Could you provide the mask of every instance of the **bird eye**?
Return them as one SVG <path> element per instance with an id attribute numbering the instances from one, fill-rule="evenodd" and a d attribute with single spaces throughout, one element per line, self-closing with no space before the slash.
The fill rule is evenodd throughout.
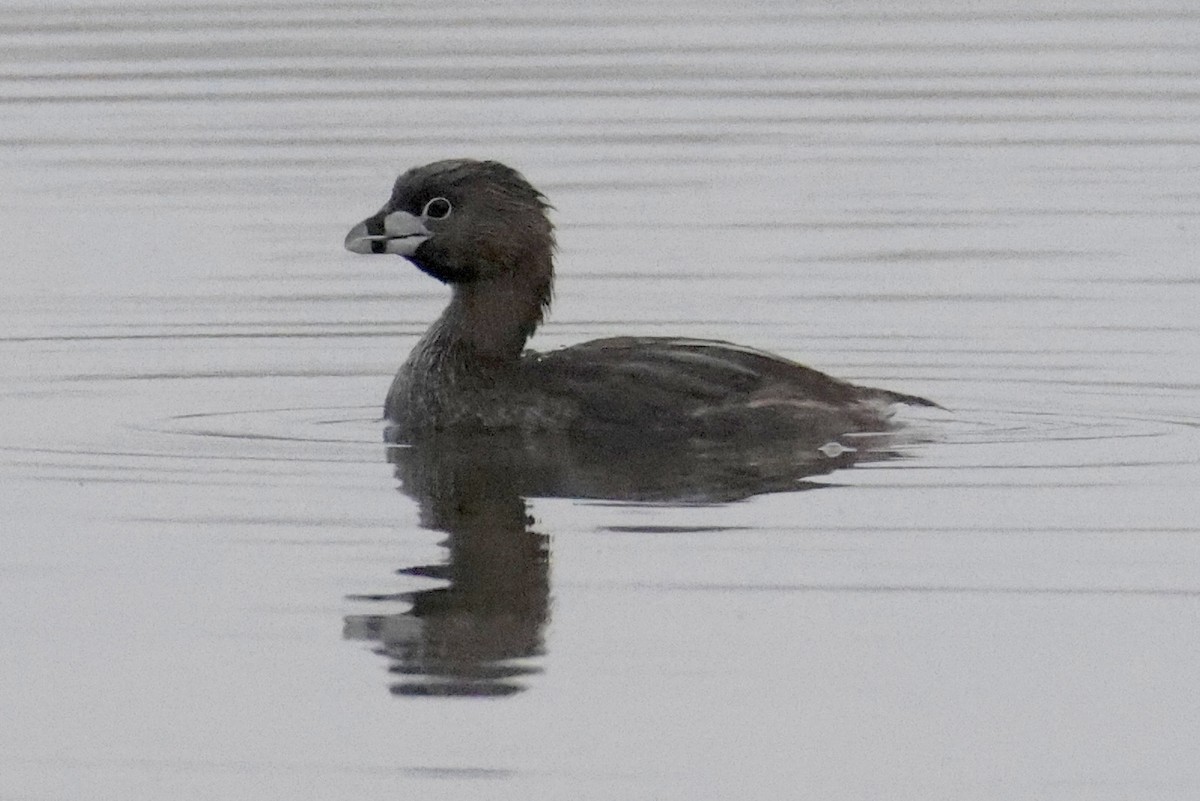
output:
<path id="1" fill-rule="evenodd" d="M 425 205 L 421 215 L 427 218 L 440 220 L 447 217 L 451 214 L 452 208 L 450 201 L 443 197 L 437 197 L 428 201 Z"/>

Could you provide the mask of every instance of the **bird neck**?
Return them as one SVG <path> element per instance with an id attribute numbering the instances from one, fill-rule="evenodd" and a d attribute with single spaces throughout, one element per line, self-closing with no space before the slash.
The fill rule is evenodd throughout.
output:
<path id="1" fill-rule="evenodd" d="M 455 286 L 450 303 L 426 336 L 437 340 L 439 348 L 456 353 L 465 364 L 476 365 L 483 369 L 490 365 L 498 367 L 516 363 L 528 340 L 542 320 L 550 299 L 550 283 L 524 280 L 512 274 Z"/>

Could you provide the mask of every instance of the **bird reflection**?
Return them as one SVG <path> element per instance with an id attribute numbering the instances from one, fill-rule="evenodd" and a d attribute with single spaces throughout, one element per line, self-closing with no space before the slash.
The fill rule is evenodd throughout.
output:
<path id="1" fill-rule="evenodd" d="M 407 601 L 411 606 L 404 613 L 346 618 L 347 637 L 378 641 L 378 651 L 391 659 L 391 672 L 404 677 L 390 688 L 397 695 L 448 695 L 489 696 L 513 694 L 522 688 L 515 680 L 538 669 L 526 660 L 542 653 L 542 632 L 549 609 L 549 557 L 547 537 L 534 529 L 507 450 L 496 443 L 441 441 L 387 449 L 403 491 L 419 502 L 422 527 L 447 533 L 448 560 L 444 564 L 411 566 L 398 571 L 403 575 L 422 576 L 446 581 L 443 587 L 371 599 Z"/>
<path id="2" fill-rule="evenodd" d="M 522 679 L 540 671 L 537 660 L 544 652 L 543 632 L 549 617 L 549 538 L 528 514 L 527 497 L 570 497 L 620 501 L 700 504 L 729 502 L 768 492 L 794 491 L 823 486 L 808 479 L 861 461 L 888 458 L 886 434 L 857 437 L 853 447 L 823 442 L 760 443 L 751 449 L 693 441 L 655 442 L 627 439 L 585 440 L 564 436 L 542 438 L 445 434 L 410 445 L 389 445 L 387 452 L 403 491 L 419 503 L 421 526 L 446 533 L 447 560 L 442 564 L 408 566 L 399 574 L 437 579 L 446 583 L 434 589 L 356 597 L 357 599 L 408 603 L 404 612 L 346 617 L 345 637 L 376 642 L 376 651 L 390 660 L 393 695 L 504 696 L 524 690 Z"/>

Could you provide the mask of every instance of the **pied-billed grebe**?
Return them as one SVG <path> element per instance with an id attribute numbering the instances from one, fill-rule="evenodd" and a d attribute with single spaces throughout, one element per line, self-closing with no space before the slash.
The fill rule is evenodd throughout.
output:
<path id="1" fill-rule="evenodd" d="M 798 436 L 821 438 L 888 427 L 892 403 L 937 406 L 923 398 L 850 384 L 777 356 L 720 341 L 651 337 L 604 338 L 546 353 L 523 350 L 551 303 L 555 241 L 545 199 L 520 173 L 498 162 L 465 160 L 438 161 L 400 174 L 384 208 L 349 231 L 344 246 L 357 254 L 398 254 L 453 289 L 449 305 L 414 348 L 392 382 L 384 414 L 393 424 L 388 437 L 407 442 L 437 431 L 504 431 L 732 439 Z"/>

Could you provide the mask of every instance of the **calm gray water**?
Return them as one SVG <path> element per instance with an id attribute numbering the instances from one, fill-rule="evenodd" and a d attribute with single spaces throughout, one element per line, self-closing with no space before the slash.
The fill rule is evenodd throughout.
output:
<path id="1" fill-rule="evenodd" d="M 1200 499 L 1200 134 L 1200 12 L 1188 2 L 614 4 L 157 2 L 4 5 L 0 17 L 0 520 L 0 799 L 727 799 L 1191 799 L 1200 796 Z M 485 464 L 453 499 L 421 490 L 449 467 L 407 463 L 381 445 L 380 405 L 393 371 L 447 296 L 399 259 L 361 259 L 341 250 L 346 229 L 381 205 L 398 170 L 454 155 L 496 158 L 518 166 L 554 202 L 561 245 L 557 305 L 534 344 L 542 349 L 618 332 L 726 338 L 782 353 L 839 376 L 936 398 L 952 411 L 923 420 L 885 458 L 812 476 L 792 492 L 637 503 L 569 490 L 533 492 Z"/>

